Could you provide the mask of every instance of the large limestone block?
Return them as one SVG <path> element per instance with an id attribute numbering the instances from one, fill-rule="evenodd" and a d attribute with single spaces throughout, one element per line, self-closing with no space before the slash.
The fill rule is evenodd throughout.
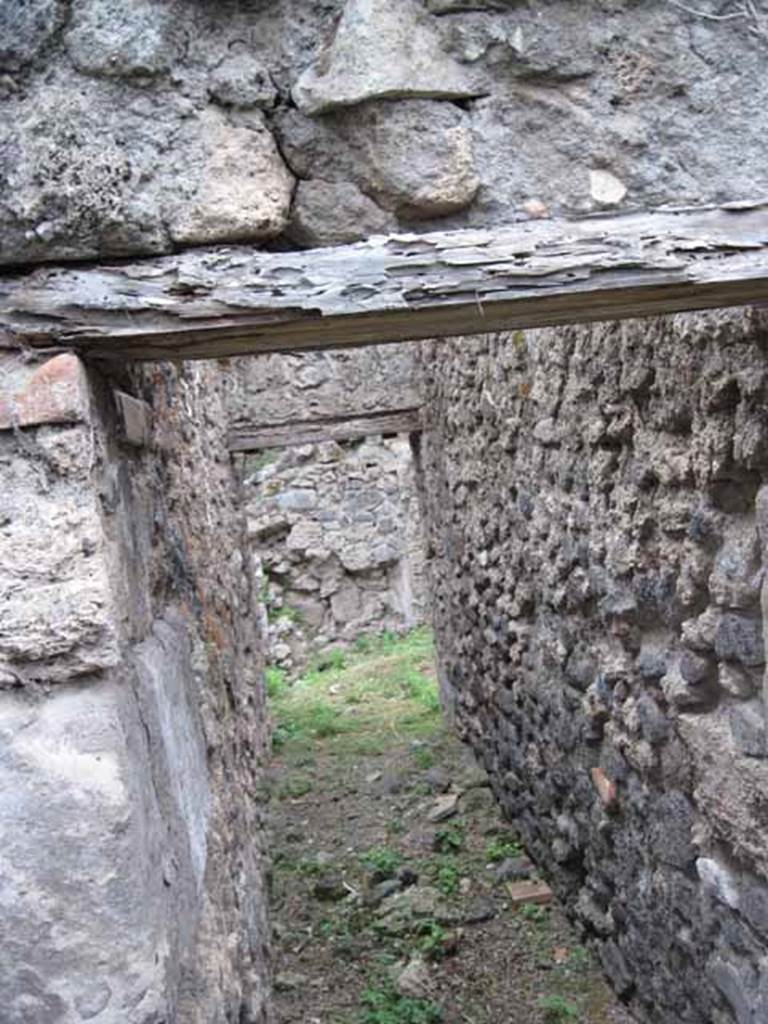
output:
<path id="1" fill-rule="evenodd" d="M 338 185 L 351 182 L 382 209 L 408 219 L 444 216 L 461 210 L 472 204 L 480 183 L 476 165 L 470 117 L 454 105 L 431 100 L 415 99 L 398 101 L 372 101 L 360 107 L 315 120 L 296 110 L 284 112 L 278 119 L 277 129 L 285 157 L 298 176 Z M 365 221 L 360 219 L 359 203 L 353 204 L 348 194 L 334 208 L 338 232 L 354 233 L 362 228 L 379 231 L 378 223 L 372 219 L 368 207 Z M 296 218 L 304 216 L 309 194 L 302 185 L 297 196 Z"/>
<path id="2" fill-rule="evenodd" d="M 175 121 L 171 107 L 157 109 L 151 97 L 143 95 L 119 108 L 114 84 L 85 80 L 76 92 L 54 78 L 46 85 L 31 90 L 33 102 L 10 106 L 0 124 L 0 181 L 5 182 L 0 205 L 0 264 L 27 260 L 84 258 L 138 252 L 162 252 L 169 246 L 163 224 L 156 172 L 163 142 Z"/>
<path id="3" fill-rule="evenodd" d="M 375 196 L 380 205 L 403 216 L 420 218 L 446 216 L 470 205 L 480 184 L 475 168 L 471 134 L 463 113 L 450 105 L 414 100 L 400 103 L 375 104 L 366 111 L 365 128 L 358 141 L 364 162 L 361 170 L 365 189 Z"/>
<path id="4" fill-rule="evenodd" d="M 293 88 L 293 97 L 298 107 L 307 113 L 315 114 L 377 98 L 427 97 L 457 99 L 474 97 L 478 92 L 465 69 L 444 50 L 432 21 L 414 0 L 348 0 L 334 34 L 314 64 L 303 73 Z"/>
<path id="5" fill-rule="evenodd" d="M 109 567 L 109 554 L 98 499 L 91 485 L 90 474 L 94 442 L 89 424 L 66 428 L 44 427 L 18 441 L 8 432 L 0 435 L 0 475 L 4 483 L 0 497 L 0 624 L 0 684 L 28 679 L 58 682 L 115 665 L 119 659 L 118 614 L 114 606 Z"/>
<path id="6" fill-rule="evenodd" d="M 209 107 L 199 118 L 199 134 L 196 141 L 197 159 L 188 167 L 186 176 L 179 181 L 179 200 L 170 218 L 170 233 L 174 241 L 181 244 L 201 244 L 226 240 L 244 240 L 269 237 L 280 233 L 287 224 L 293 181 L 260 114 L 255 114 L 246 122 L 233 125 L 221 111 Z"/>

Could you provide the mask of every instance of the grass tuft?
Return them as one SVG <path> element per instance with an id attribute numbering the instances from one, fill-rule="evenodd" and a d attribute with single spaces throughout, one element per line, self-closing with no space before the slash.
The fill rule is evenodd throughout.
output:
<path id="1" fill-rule="evenodd" d="M 439 1024 L 442 1018 L 440 1007 L 432 1001 L 399 996 L 391 986 L 368 987 L 362 994 L 363 1011 L 360 1017 L 360 1024 Z"/>
<path id="2" fill-rule="evenodd" d="M 544 1018 L 547 1024 L 564 1024 L 579 1021 L 581 1017 L 578 1008 L 571 1002 L 559 995 L 555 994 L 540 998 L 537 1005 L 544 1013 Z"/>

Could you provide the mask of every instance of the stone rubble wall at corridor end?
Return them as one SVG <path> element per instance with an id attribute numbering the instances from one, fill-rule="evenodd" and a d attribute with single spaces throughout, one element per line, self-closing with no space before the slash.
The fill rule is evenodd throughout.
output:
<path id="1" fill-rule="evenodd" d="M 301 669 L 312 656 L 336 647 L 346 647 L 361 633 L 400 632 L 426 620 L 423 541 L 412 454 L 407 435 L 392 438 L 370 437 L 361 442 L 327 443 L 286 450 L 252 473 L 248 465 L 258 464 L 259 456 L 246 458 L 243 495 L 266 622 L 267 659 L 291 672 Z"/>
<path id="2" fill-rule="evenodd" d="M 596 946 L 613 985 L 643 1018 L 656 1024 L 762 1024 L 768 1017 L 768 850 L 766 846 L 768 771 L 764 709 L 766 571 L 768 558 L 768 323 L 762 312 L 748 310 L 466 339 L 424 348 L 427 425 L 422 444 L 422 479 L 443 696 L 461 731 L 487 766 L 497 798 L 519 826 L 526 846 Z"/>
<path id="3" fill-rule="evenodd" d="M 314 655 L 349 644 L 358 634 L 407 629 L 426 620 L 427 608 L 424 575 L 423 538 L 412 451 L 408 436 L 371 436 L 338 443 L 334 441 L 236 455 L 261 601 L 268 660 L 292 673 L 300 671 Z M 339 351 L 261 356 L 237 361 L 238 382 L 229 411 L 233 428 L 247 431 L 251 424 L 276 425 L 357 416 L 419 406 L 421 401 L 416 342 Z"/>

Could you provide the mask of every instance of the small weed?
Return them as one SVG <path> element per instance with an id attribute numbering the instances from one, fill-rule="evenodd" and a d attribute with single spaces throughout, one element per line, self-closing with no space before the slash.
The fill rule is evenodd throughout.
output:
<path id="1" fill-rule="evenodd" d="M 303 613 L 298 609 L 288 605 L 285 605 L 278 609 L 268 609 L 268 621 L 272 622 L 281 621 L 288 621 L 298 625 L 302 624 L 304 620 Z"/>
<path id="2" fill-rule="evenodd" d="M 590 965 L 590 955 L 588 949 L 583 946 L 575 946 L 570 951 L 567 963 L 570 968 L 578 971 L 587 970 Z"/>
<path id="3" fill-rule="evenodd" d="M 536 924 L 540 924 L 549 920 L 548 909 L 544 906 L 531 903 L 525 903 L 520 908 L 519 912 L 522 917 L 531 922 Z"/>
<path id="4" fill-rule="evenodd" d="M 322 865 L 315 859 L 311 857 L 301 857 L 295 864 L 293 870 L 299 875 L 303 877 L 313 877 L 318 875 L 324 870 Z"/>
<path id="5" fill-rule="evenodd" d="M 269 599 L 269 592 L 270 580 L 267 572 L 264 570 L 258 592 L 258 599 L 260 603 L 267 604 Z"/>
<path id="6" fill-rule="evenodd" d="M 402 858 L 400 854 L 395 851 L 382 847 L 378 847 L 368 851 L 361 856 L 361 860 L 363 864 L 385 876 L 392 876 L 402 862 Z"/>
<path id="7" fill-rule="evenodd" d="M 442 863 L 438 867 L 434 877 L 436 886 L 444 895 L 449 896 L 455 895 L 459 891 L 460 877 L 460 873 L 456 866 L 450 863 Z"/>
<path id="8" fill-rule="evenodd" d="M 377 648 L 384 653 L 390 653 L 398 644 L 399 639 L 396 634 L 388 630 L 384 630 L 377 636 Z"/>
<path id="9" fill-rule="evenodd" d="M 570 1021 L 580 1021 L 580 1014 L 578 1008 L 572 1003 L 559 995 L 549 995 L 539 999 L 538 1004 L 539 1008 L 544 1011 L 545 1019 L 548 1024 L 566 1024 Z"/>
<path id="10" fill-rule="evenodd" d="M 273 747 L 277 750 L 281 749 L 288 741 L 291 737 L 291 731 L 279 724 L 277 724 L 273 729 L 271 738 Z"/>
<path id="11" fill-rule="evenodd" d="M 423 797 L 428 796 L 432 793 L 431 787 L 424 782 L 417 781 L 409 786 L 409 792 L 415 795 Z"/>
<path id="12" fill-rule="evenodd" d="M 464 844 L 466 826 L 458 823 L 449 825 L 437 831 L 434 842 L 436 848 L 440 853 L 447 854 L 460 852 Z"/>
<path id="13" fill-rule="evenodd" d="M 439 1024 L 442 1018 L 441 1010 L 437 1004 L 431 1001 L 399 996 L 390 985 L 382 985 L 378 987 L 369 987 L 362 992 L 363 1011 L 359 1019 L 361 1024 Z"/>
<path id="14" fill-rule="evenodd" d="M 448 935 L 445 929 L 434 920 L 426 920 L 420 923 L 419 930 L 418 949 L 427 959 L 434 960 L 442 959 L 445 955 Z"/>
<path id="15" fill-rule="evenodd" d="M 255 473 L 269 465 L 275 463 L 282 453 L 279 449 L 265 449 L 256 454 L 252 454 L 247 457 L 245 463 L 245 471 L 247 475 Z"/>
<path id="16" fill-rule="evenodd" d="M 521 855 L 523 851 L 522 845 L 518 842 L 514 840 L 502 839 L 497 838 L 490 841 L 487 845 L 485 851 L 485 857 L 488 862 L 493 863 L 497 863 L 509 858 L 513 858 Z"/>

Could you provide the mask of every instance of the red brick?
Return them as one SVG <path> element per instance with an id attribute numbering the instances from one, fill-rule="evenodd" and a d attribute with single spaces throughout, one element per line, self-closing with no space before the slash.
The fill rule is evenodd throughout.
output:
<path id="1" fill-rule="evenodd" d="M 17 396 L 14 404 L 19 426 L 80 422 L 88 419 L 88 389 L 85 371 L 79 357 L 65 353 L 54 357 L 37 368 L 26 385 Z"/>

